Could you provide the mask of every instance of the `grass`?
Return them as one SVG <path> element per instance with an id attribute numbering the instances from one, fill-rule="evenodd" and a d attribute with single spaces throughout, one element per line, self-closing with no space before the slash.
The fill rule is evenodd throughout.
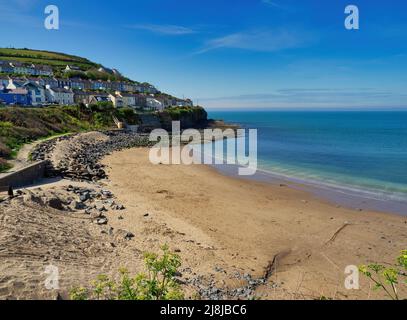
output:
<path id="1" fill-rule="evenodd" d="M 132 81 L 127 78 L 107 73 L 108 72 L 99 72 L 98 70 L 102 65 L 81 57 L 61 53 L 37 50 L 25 49 L 0 48 L 0 60 L 17 61 L 29 64 L 39 64 L 51 66 L 56 76 L 67 76 L 63 71 L 67 65 L 75 66 L 86 72 L 89 72 L 89 78 L 96 80 L 105 80 L 109 79 L 113 81 Z M 88 78 L 84 72 L 83 78 Z"/>
<path id="2" fill-rule="evenodd" d="M 43 108 L 0 107 L 0 159 L 5 162 L 14 158 L 23 145 L 29 143 L 42 139 L 48 139 L 72 133 L 94 130 L 102 130 L 114 127 L 113 115 L 129 124 L 139 124 L 139 117 L 129 108 L 116 109 L 110 104 L 106 104 L 92 105 L 89 110 L 83 106 L 58 106 Z M 0 172 L 9 169 L 6 164 L 0 165 Z"/>
<path id="3" fill-rule="evenodd" d="M 93 68 L 97 68 L 101 66 L 101 65 L 90 61 L 87 59 L 71 55 L 60 53 L 45 51 L 38 50 L 20 49 L 4 48 L 0 48 L 0 60 L 13 60 L 27 63 L 31 63 L 44 64 L 52 66 L 65 66 L 68 64 L 80 67 L 86 70 Z"/>

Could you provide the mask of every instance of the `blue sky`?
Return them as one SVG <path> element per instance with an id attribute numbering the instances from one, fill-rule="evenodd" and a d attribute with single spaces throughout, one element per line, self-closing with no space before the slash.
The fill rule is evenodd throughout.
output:
<path id="1" fill-rule="evenodd" d="M 376 1 L 370 0 L 240 0 L 177 0 L 123 0 L 119 1 L 73 0 L 0 0 L 0 47 L 24 47 L 57 51 L 79 55 L 120 70 L 126 75 L 138 81 L 149 81 L 163 91 L 182 97 L 188 97 L 209 108 L 394 108 L 407 107 L 407 2 L 403 0 Z M 44 9 L 47 4 L 56 4 L 60 10 L 60 31 L 48 31 L 43 26 L 45 17 Z M 346 31 L 344 10 L 347 4 L 357 5 L 360 11 L 360 30 Z"/>

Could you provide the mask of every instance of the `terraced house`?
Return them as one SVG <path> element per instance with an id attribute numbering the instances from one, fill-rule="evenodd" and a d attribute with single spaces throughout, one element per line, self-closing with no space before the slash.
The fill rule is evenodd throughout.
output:
<path id="1" fill-rule="evenodd" d="M 72 105 L 75 103 L 74 100 L 74 94 L 72 90 L 67 87 L 63 88 L 53 88 L 47 85 L 46 90 L 46 98 L 49 103 L 53 103 L 61 105 Z"/>
<path id="2" fill-rule="evenodd" d="M 115 69 L 100 67 L 96 70 L 101 73 L 117 76 L 120 80 L 114 81 L 110 80 L 87 80 L 87 71 L 75 65 L 67 65 L 59 70 L 65 73 L 65 76 L 55 77 L 51 66 L 13 61 L 0 60 L 0 73 L 4 74 L 0 79 L 0 87 L 5 98 L 1 100 L 2 104 L 36 106 L 44 106 L 50 103 L 54 104 L 69 105 L 82 103 L 87 104 L 102 102 L 112 102 L 115 107 L 145 108 L 151 110 L 158 110 L 177 105 L 189 105 L 188 100 L 182 100 L 169 96 L 161 96 L 160 92 L 151 84 L 132 81 L 125 78 Z M 74 73 L 75 76 L 68 76 L 68 72 Z"/>

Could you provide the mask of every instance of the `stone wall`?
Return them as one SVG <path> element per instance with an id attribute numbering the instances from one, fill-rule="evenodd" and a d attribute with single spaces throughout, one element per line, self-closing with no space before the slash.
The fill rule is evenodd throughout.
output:
<path id="1" fill-rule="evenodd" d="M 32 164 L 28 166 L 11 173 L 6 174 L 0 178 L 0 186 L 11 186 L 14 188 L 22 187 L 25 186 L 30 185 L 43 178 L 45 173 L 46 168 L 48 163 L 48 159 L 43 161 L 39 161 Z"/>

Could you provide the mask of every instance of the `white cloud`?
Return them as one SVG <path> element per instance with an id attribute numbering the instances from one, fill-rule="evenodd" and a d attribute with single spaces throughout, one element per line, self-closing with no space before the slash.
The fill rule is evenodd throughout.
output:
<path id="1" fill-rule="evenodd" d="M 282 8 L 277 2 L 270 0 L 262 0 L 263 3 L 269 6 L 277 8 Z"/>
<path id="2" fill-rule="evenodd" d="M 283 29 L 279 30 L 264 30 L 240 32 L 213 39 L 207 42 L 205 46 L 196 53 L 201 53 L 220 48 L 228 48 L 267 52 L 273 52 L 288 49 L 296 48 L 305 46 L 310 42 L 311 37 L 303 33 Z"/>
<path id="3" fill-rule="evenodd" d="M 128 28 L 143 30 L 159 34 L 168 35 L 183 35 L 192 34 L 196 32 L 190 28 L 182 26 L 174 25 L 168 25 L 148 24 L 140 24 L 136 25 L 132 25 Z"/>

